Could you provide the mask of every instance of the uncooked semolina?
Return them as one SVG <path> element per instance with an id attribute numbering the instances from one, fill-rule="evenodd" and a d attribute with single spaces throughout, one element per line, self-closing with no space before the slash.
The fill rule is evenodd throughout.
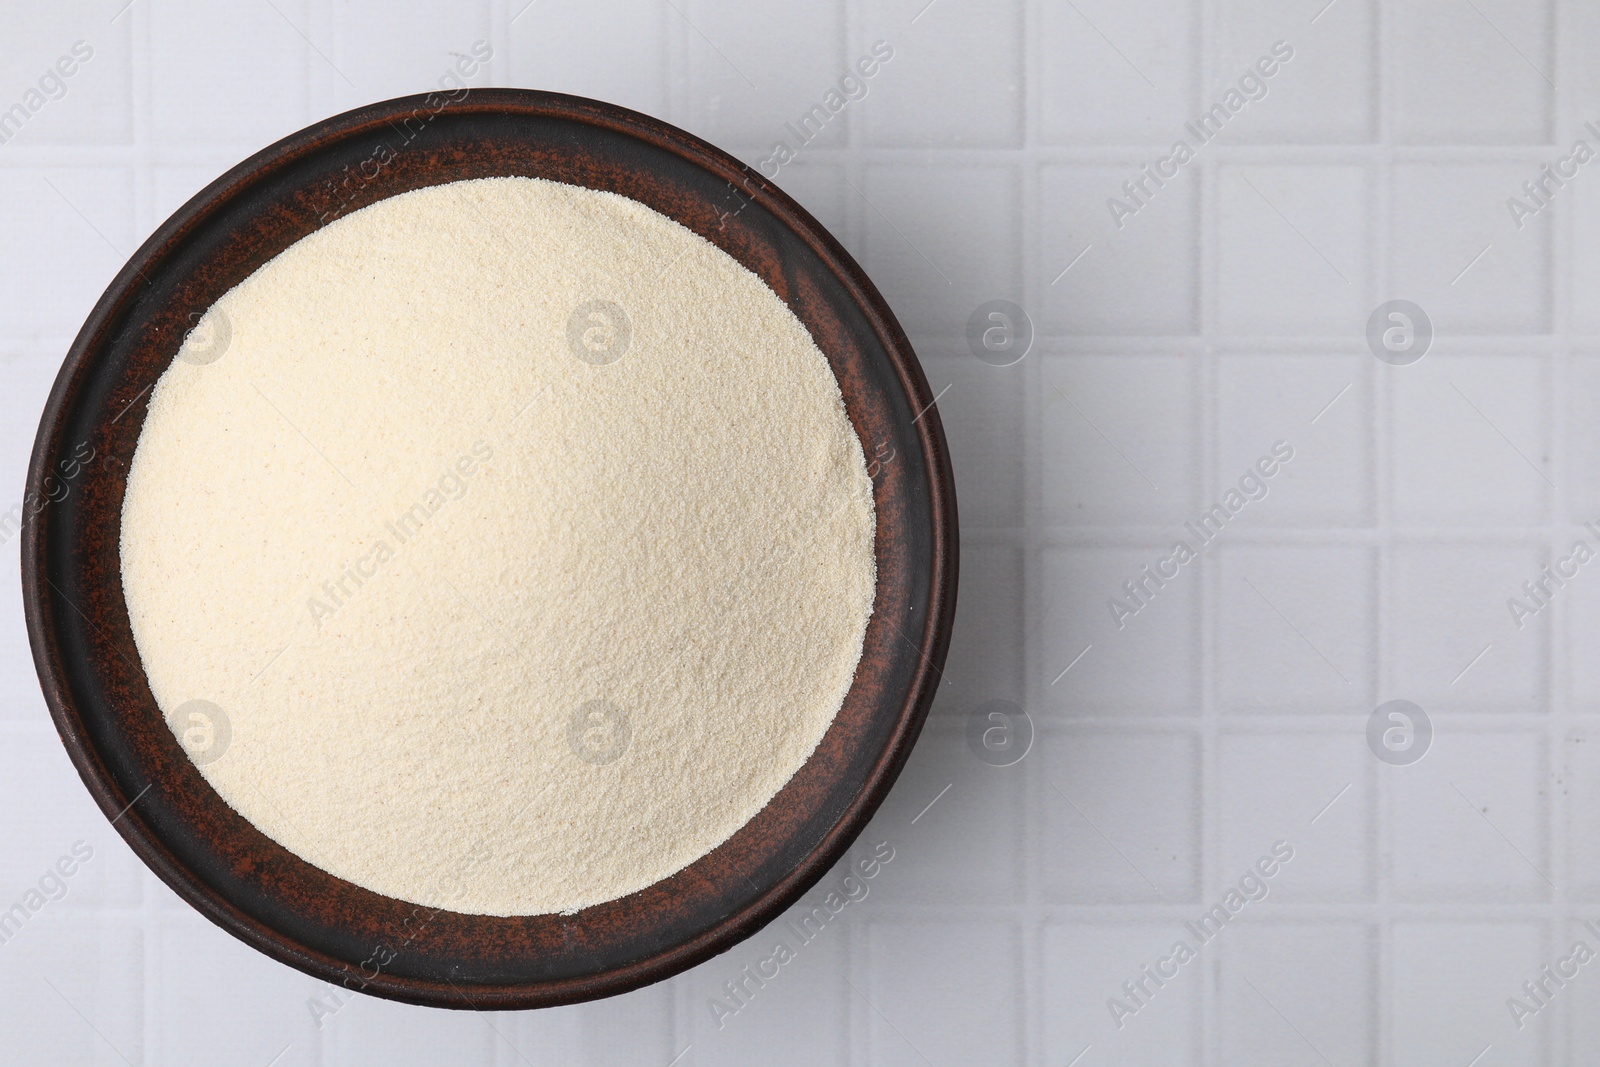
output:
<path id="1" fill-rule="evenodd" d="M 495 916 L 570 912 L 648 887 L 707 854 L 758 813 L 808 758 L 838 712 L 859 662 L 875 589 L 873 488 L 831 368 L 801 323 L 766 285 L 715 246 L 641 203 L 613 194 L 521 177 L 430 186 L 387 199 L 328 224 L 268 262 L 209 309 L 151 395 L 122 510 L 121 567 L 134 636 L 155 698 L 202 775 L 241 816 L 305 861 L 375 892 L 424 905 Z"/>

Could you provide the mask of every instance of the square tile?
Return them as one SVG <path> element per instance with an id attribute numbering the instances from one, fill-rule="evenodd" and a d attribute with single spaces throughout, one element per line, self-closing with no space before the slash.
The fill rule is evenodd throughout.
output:
<path id="1" fill-rule="evenodd" d="M 1042 514 L 1047 523 L 1058 526 L 1103 526 L 1135 523 L 1180 529 L 1195 506 L 1200 432 L 1197 408 L 1195 360 L 1184 356 L 1142 355 L 1100 356 L 1044 357 L 1040 370 L 1043 380 L 1039 396 L 1041 446 Z"/>
<path id="2" fill-rule="evenodd" d="M 1542 573 L 1536 577 L 1543 585 L 1533 590 L 1535 597 L 1522 590 L 1516 591 L 1514 614 L 1524 633 L 1538 628 L 1540 621 L 1555 634 L 1556 647 L 1563 649 L 1567 675 L 1569 709 L 1591 714 L 1600 709 L 1600 663 L 1591 651 L 1600 643 L 1600 566 L 1593 565 L 1600 552 L 1600 536 L 1585 528 L 1574 529 L 1571 540 L 1550 561 L 1552 579 Z M 1562 580 L 1560 572 L 1576 570 L 1559 588 L 1553 581 Z M 1586 547 L 1590 561 L 1580 563 L 1581 545 Z M 1508 599 L 1508 614 L 1514 607 Z"/>
<path id="3" fill-rule="evenodd" d="M 331 83 L 337 98 L 350 107 L 369 101 L 436 91 L 456 96 L 461 89 L 504 83 L 484 65 L 493 62 L 495 51 L 488 3 L 484 0 L 408 11 L 404 19 L 394 17 L 393 7 L 374 0 L 353 0 L 329 8 L 331 39 L 324 49 L 337 68 Z"/>
<path id="4" fill-rule="evenodd" d="M 98 144 L 127 144 L 133 136 L 131 19 L 108 24 L 85 8 L 65 5 L 42 8 L 18 5 L 0 11 L 0 36 L 7 44 L 0 62 L 0 83 L 9 97 L 0 101 L 5 120 L 0 123 L 0 143 L 11 145 Z"/>
<path id="5" fill-rule="evenodd" d="M 1157 590 L 1142 569 L 1169 557 L 1167 540 L 1132 546 L 1082 546 L 1042 550 L 1030 588 L 1037 589 L 1034 663 L 1039 664 L 1030 680 L 1030 698 L 1041 712 L 1192 715 L 1199 713 L 1197 606 L 1204 559 L 1190 562 Z M 1125 589 L 1137 580 L 1145 592 L 1137 602 Z"/>
<path id="6" fill-rule="evenodd" d="M 913 0 L 900 6 L 910 23 L 877 17 L 849 53 L 852 59 L 884 42 L 890 55 L 875 78 L 873 102 L 860 110 L 863 142 L 875 147 L 1005 148 L 1021 146 L 1024 72 L 1022 58 L 1022 9 L 1015 5 L 943 5 L 919 12 L 926 0 Z"/>
<path id="7" fill-rule="evenodd" d="M 1240 334 L 1355 334 L 1368 314 L 1368 239 L 1372 209 L 1367 169 L 1357 166 L 1222 167 L 1219 178 L 1220 240 L 1217 270 L 1219 321 L 1222 330 Z"/>
<path id="8" fill-rule="evenodd" d="M 853 124 L 890 68 L 880 68 L 866 41 L 847 55 L 841 50 L 842 10 L 839 5 L 750 5 L 721 0 L 697 0 L 680 5 L 687 32 L 688 128 L 716 143 L 757 146 L 770 153 L 779 141 L 801 154 L 812 148 L 842 145 L 846 124 Z M 856 59 L 866 56 L 875 73 L 867 79 L 854 69 Z"/>
<path id="9" fill-rule="evenodd" d="M 1511 1033 L 1503 1001 L 1526 979 L 1535 975 L 1546 960 L 1541 925 L 1526 921 L 1499 921 L 1491 923 L 1443 922 L 1396 922 L 1392 936 L 1393 972 L 1383 1010 L 1391 1023 L 1390 1054 L 1392 1063 L 1467 1063 L 1492 1042 L 1497 1063 L 1525 1065 L 1541 1064 L 1544 1039 L 1537 1028 Z"/>
<path id="10" fill-rule="evenodd" d="M 980 544 L 962 547 L 956 616 L 949 649 L 932 714 L 965 716 L 978 706 L 994 699 L 1021 701 L 1025 690 L 1023 674 L 1023 553 L 1017 548 Z"/>
<path id="11" fill-rule="evenodd" d="M 583 1054 L 581 1062 L 598 1067 L 611 1064 L 647 1066 L 657 1062 L 666 1062 L 682 1050 L 672 1018 L 673 999 L 671 987 L 656 985 L 619 996 L 577 1006 Z"/>
<path id="12" fill-rule="evenodd" d="M 1332 544 L 1283 546 L 1251 544 L 1224 546 L 1218 550 L 1218 598 L 1214 629 L 1217 651 L 1218 696 L 1222 707 L 1229 711 L 1366 713 L 1371 708 L 1377 660 L 1377 558 L 1372 548 Z"/>
<path id="13" fill-rule="evenodd" d="M 6 692 L 7 698 L 0 706 L 0 720 L 44 726 L 50 719 L 39 684 L 28 638 L 22 624 L 23 606 L 19 557 L 21 537 L 18 531 L 9 535 L 0 547 L 0 610 L 16 621 L 14 626 L 0 628 L 0 691 Z M 19 499 L 6 503 L 0 517 L 0 530 L 15 530 L 22 515 Z M 20 480 L 9 483 L 19 487 Z"/>
<path id="14" fill-rule="evenodd" d="M 1217 465 L 1213 473 L 1218 487 L 1235 486 L 1260 463 L 1276 472 L 1269 479 L 1270 504 L 1246 509 L 1237 517 L 1242 527 L 1340 527 L 1369 525 L 1373 519 L 1373 408 L 1370 358 L 1364 355 L 1251 355 L 1217 357 Z M 1275 462 L 1270 450 L 1281 440 L 1294 452 L 1290 462 Z"/>
<path id="15" fill-rule="evenodd" d="M 158 142 L 185 144 L 233 144 L 250 153 L 305 126 L 311 118 L 309 91 L 313 63 L 320 79 L 330 67 L 308 42 L 309 13 L 305 0 L 290 0 L 238 9 L 220 8 L 199 0 L 153 0 L 134 17 L 149 20 L 152 133 Z M 201 46 L 216 41 L 250 42 L 248 48 Z"/>
<path id="16" fill-rule="evenodd" d="M 364 1055 L 379 1058 L 386 1064 L 429 1065 L 450 1062 L 489 1064 L 501 1039 L 479 1013 L 417 1008 L 363 995 L 355 999 L 334 1018 L 325 1020 L 322 1035 L 330 1062 L 351 1062 Z"/>
<path id="17" fill-rule="evenodd" d="M 612 1067 L 663 1067 L 690 1042 L 675 1031 L 673 1000 L 678 989 L 689 990 L 686 975 L 611 998 L 571 1006 L 512 1013 L 492 1013 L 493 1030 L 482 1027 L 492 1040 L 493 1061 L 479 1051 L 481 1045 L 468 1026 L 467 1052 L 481 1057 L 467 1062 L 493 1062 L 498 1067 Z M 450 1050 L 428 1062 L 441 1063 L 463 1062 L 460 1054 Z M 730 956 L 721 956 L 704 967 L 728 963 Z M 429 1014 L 448 1016 L 471 1014 L 430 1010 Z M 448 1028 L 437 1031 L 441 1042 L 449 1039 Z M 699 1048 L 680 1063 L 684 1064 L 701 1053 Z M 703 1003 L 692 1004 L 695 1011 L 707 1012 Z M 748 1019 L 729 1022 L 729 1031 Z M 396 1027 L 398 1033 L 405 1034 L 405 1027 Z"/>
<path id="18" fill-rule="evenodd" d="M 1040 777 L 1041 839 L 1036 848 L 1049 898 L 1062 903 L 1185 902 L 1196 898 L 1200 864 L 1199 787 L 1199 744 L 1191 734 L 1164 732 L 1054 729 L 1035 739 Z"/>
<path id="19" fill-rule="evenodd" d="M 1195 948 L 1181 923 L 1130 922 L 1126 923 L 1063 923 L 1046 925 L 1041 940 L 1044 959 L 1044 1002 L 1051 1007 L 1043 1021 L 1046 1062 L 1066 1064 L 1092 1046 L 1099 1062 L 1136 1067 L 1180 1067 L 1201 1063 L 1199 1043 L 1202 995 L 1215 963 L 1204 949 L 1179 965 L 1174 950 L 1179 943 Z M 1146 967 L 1178 972 L 1157 986 L 1143 975 Z M 1144 993 L 1137 1005 L 1122 986 L 1142 980 Z"/>
<path id="20" fill-rule="evenodd" d="M 505 61 L 512 85 L 533 88 L 559 87 L 562 92 L 600 99 L 673 121 L 668 105 L 670 84 L 665 54 L 670 33 L 682 32 L 693 38 L 691 45 L 705 44 L 669 6 L 648 0 L 622 0 L 608 7 L 603 18 L 587 5 L 550 3 L 527 4 L 527 0 L 512 0 Z"/>
<path id="21" fill-rule="evenodd" d="M 0 328 L 6 340 L 46 338 L 56 341 L 73 338 L 97 300 L 133 249 L 132 173 L 122 168 L 98 167 L 44 168 L 15 166 L 0 169 L 0 199 L 9 205 L 8 246 L 29 248 L 26 256 L 9 256 L 0 266 L 0 299 L 8 310 Z"/>
<path id="22" fill-rule="evenodd" d="M 154 1048 L 152 1063 L 265 1063 L 280 1055 L 279 1065 L 318 1064 L 320 1041 L 348 1049 L 376 1039 L 378 1048 L 390 1043 L 361 1020 L 365 1015 L 389 1013 L 391 1030 L 399 1007 L 341 990 L 271 960 L 215 926 L 191 909 L 162 917 L 155 931 L 155 951 L 158 996 L 151 1005 Z M 412 1008 L 410 1023 L 418 1023 L 418 1012 Z"/>
<path id="23" fill-rule="evenodd" d="M 1591 161 L 1580 170 L 1576 179 L 1553 191 L 1553 197 L 1542 207 L 1520 190 L 1514 194 L 1522 209 L 1506 208 L 1508 215 L 1515 215 L 1514 224 L 1525 230 L 1541 217 L 1552 217 L 1556 226 L 1567 220 L 1571 235 L 1569 287 L 1572 329 L 1588 334 L 1600 333 L 1600 306 L 1587 297 L 1600 285 L 1600 183 L 1590 180 L 1599 169 Z M 1584 128 L 1574 132 L 1593 150 L 1600 149 L 1600 139 Z M 1569 144 L 1551 163 L 1557 165 L 1573 150 Z M 1590 120 L 1600 127 L 1600 108 Z M 1530 173 L 1525 180 L 1532 180 L 1543 175 Z M 1536 213 L 1529 216 L 1524 209 L 1536 209 Z"/>
<path id="24" fill-rule="evenodd" d="M 1434 717 L 1435 731 L 1431 748 L 1421 760 L 1392 775 L 1391 845 L 1392 891 L 1401 899 L 1431 902 L 1446 900 L 1503 903 L 1546 900 L 1553 890 L 1547 826 L 1550 784 L 1543 738 L 1530 733 L 1439 733 L 1440 716 Z"/>
<path id="25" fill-rule="evenodd" d="M 1600 407 L 1600 354 L 1586 351 L 1574 355 L 1568 360 L 1566 410 L 1567 433 L 1563 455 L 1569 472 L 1565 480 L 1568 516 L 1575 523 L 1600 522 L 1600 421 L 1592 416 Z"/>
<path id="26" fill-rule="evenodd" d="M 5 484 L 3 507 L 7 509 L 22 501 L 28 465 L 38 427 L 36 413 L 42 410 L 59 369 L 63 353 L 54 344 L 26 344 L 13 346 L 0 344 L 0 395 L 4 395 L 7 413 L 15 412 L 17 416 L 0 419 L 0 484 Z"/>
<path id="27" fill-rule="evenodd" d="M 871 886 L 876 897 L 890 903 L 988 905 L 1018 900 L 1022 896 L 1025 852 L 1022 842 L 1027 777 L 1022 764 L 999 768 L 985 764 L 968 748 L 964 720 L 933 720 L 927 725 L 901 777 L 863 836 L 874 844 L 886 840 L 894 858 Z"/>
<path id="28" fill-rule="evenodd" d="M 878 166 L 868 172 L 865 187 L 853 191 L 865 219 L 864 266 L 891 305 L 905 330 L 914 338 L 935 335 L 962 339 L 968 317 L 980 302 L 999 297 L 1015 299 L 1020 294 L 1016 252 L 1017 175 L 1009 169 L 959 166 L 931 167 Z"/>
<path id="29" fill-rule="evenodd" d="M 1508 220 L 1505 200 L 1518 193 L 1522 182 L 1538 176 L 1540 160 L 1531 155 L 1523 162 L 1401 163 L 1394 165 L 1389 220 L 1389 292 L 1382 299 L 1401 297 L 1422 306 L 1434 326 L 1436 355 L 1443 354 L 1450 334 L 1518 334 L 1547 332 L 1550 328 L 1550 211 L 1528 218 L 1520 231 Z"/>
<path id="30" fill-rule="evenodd" d="M 871 998 L 863 1007 L 869 1054 L 865 1062 L 890 1066 L 924 1064 L 929 1054 L 954 1063 L 1018 1063 L 1023 1047 L 1022 991 L 1019 985 L 1021 954 L 1019 931 L 1005 923 L 973 921 L 956 924 L 873 921 L 866 929 L 869 971 L 856 999 Z M 973 989 L 985 990 L 982 997 L 972 996 Z"/>
<path id="31" fill-rule="evenodd" d="M 495 1057 L 489 1061 L 497 1067 L 562 1067 L 598 1062 L 585 1058 L 582 1046 L 581 1012 L 577 1005 L 515 1012 L 496 1013 L 494 1024 L 497 1031 Z"/>
<path id="32" fill-rule="evenodd" d="M 939 398 L 936 407 L 947 437 L 960 490 L 959 509 L 962 528 L 1008 528 L 1023 525 L 1023 442 L 1022 423 L 1023 383 L 1031 374 L 1031 367 L 1021 364 L 998 368 L 981 362 L 964 349 L 958 352 L 951 346 L 941 346 L 920 356 L 931 389 Z"/>
<path id="33" fill-rule="evenodd" d="M 1198 233 L 1199 173 L 1191 162 L 1158 189 L 1146 179 L 1141 166 L 1151 161 L 1132 157 L 1117 165 L 1044 166 L 1040 171 L 1040 279 L 1048 279 L 1037 315 L 1037 329 L 1051 335 L 1188 335 L 1198 328 Z M 1147 194 L 1133 216 L 1113 212 L 1107 205 L 1132 201 L 1123 184 L 1144 181 Z"/>
<path id="34" fill-rule="evenodd" d="M 1223 1063 L 1269 1063 L 1279 1067 L 1326 1067 L 1327 1063 L 1376 1063 L 1377 1029 L 1373 989 L 1376 984 L 1376 936 L 1372 928 L 1352 923 L 1254 923 L 1231 926 L 1221 948 L 1218 1018 Z M 1316 959 L 1316 967 L 1306 967 L 1303 961 Z"/>
<path id="35" fill-rule="evenodd" d="M 1576 55 L 1585 56 L 1600 43 L 1600 9 L 1581 3 L 1560 4 L 1558 29 L 1561 39 L 1570 43 Z M 1584 62 L 1576 62 L 1560 70 L 1560 81 L 1580 102 L 1593 100 L 1596 92 L 1600 92 L 1600 68 Z M 1589 118 L 1587 105 L 1579 108 L 1579 114 L 1584 118 Z"/>
<path id="36" fill-rule="evenodd" d="M 1548 365 L 1539 357 L 1454 356 L 1407 367 L 1393 381 L 1394 409 L 1392 447 L 1394 462 L 1392 509 L 1397 521 L 1414 524 L 1529 526 L 1546 522 L 1552 491 Z"/>
<path id="37" fill-rule="evenodd" d="M 849 903 L 827 926 L 799 925 L 799 919 L 821 904 L 827 888 L 838 890 L 842 875 L 832 873 L 791 912 L 728 953 L 699 966 L 674 981 L 693 1028 L 684 1043 L 693 1042 L 693 1062 L 704 1065 L 765 1063 L 803 1065 L 847 1062 L 852 991 L 846 979 L 852 929 L 862 929 L 865 920 L 857 908 L 868 907 L 872 883 L 853 878 L 850 889 L 867 895 Z"/>
<path id="38" fill-rule="evenodd" d="M 1260 94 L 1264 85 L 1266 94 L 1249 105 L 1249 118 L 1228 131 L 1229 141 L 1268 143 L 1346 143 L 1372 140 L 1376 125 L 1376 79 L 1378 64 L 1375 5 L 1372 0 L 1342 1 L 1320 13 L 1303 14 L 1303 5 L 1289 6 L 1269 0 L 1228 0 L 1221 6 L 1220 32 L 1214 82 L 1207 87 L 1206 102 L 1219 98 L 1231 87 L 1248 97 Z M 1272 48 L 1280 42 L 1293 52 L 1287 64 L 1279 61 Z M 1305 30 L 1307 17 L 1316 18 L 1311 32 Z M 1270 78 L 1259 78 L 1262 70 L 1275 71 Z"/>
<path id="39" fill-rule="evenodd" d="M 1382 648 L 1391 666 L 1392 695 L 1415 701 L 1431 714 L 1452 711 L 1541 712 L 1546 709 L 1544 674 L 1549 636 L 1549 615 L 1539 615 L 1518 631 L 1506 604 L 1509 598 L 1520 595 L 1523 582 L 1538 578 L 1544 554 L 1532 545 L 1493 543 L 1467 545 L 1427 542 L 1398 546 L 1391 555 L 1389 605 Z"/>
<path id="40" fill-rule="evenodd" d="M 1576 899 L 1591 900 L 1600 899 L 1600 732 L 1589 728 L 1576 728 L 1565 737 L 1561 746 L 1556 777 L 1562 807 L 1566 813 L 1568 841 L 1568 890 Z"/>
<path id="41" fill-rule="evenodd" d="M 1291 903 L 1369 899 L 1373 891 L 1374 863 L 1371 774 L 1373 760 L 1362 740 L 1349 731 L 1342 734 L 1308 733 L 1224 733 L 1218 738 L 1219 870 L 1230 879 L 1251 869 L 1281 839 L 1295 849 L 1294 857 L 1268 882 L 1268 902 Z"/>
<path id="42" fill-rule="evenodd" d="M 1518 999 L 1523 1009 L 1533 1011 L 1532 1015 L 1519 1014 L 1525 1033 L 1529 1030 L 1542 1031 L 1553 1045 L 1560 1041 L 1560 1031 L 1566 1029 L 1570 1057 L 1586 1056 L 1600 1044 L 1600 988 L 1593 980 L 1593 958 L 1581 963 L 1576 958 L 1579 941 L 1594 953 L 1600 940 L 1586 921 L 1563 924 L 1566 928 L 1555 935 L 1547 961 L 1553 971 L 1571 971 L 1576 964 L 1579 973 L 1564 987 L 1547 986 L 1556 992 L 1553 1000 L 1541 1005 L 1519 988 Z M 1519 976 L 1522 981 L 1533 981 L 1535 975 Z"/>
<path id="43" fill-rule="evenodd" d="M 13 1062 L 74 1064 L 89 1067 L 119 1067 L 143 1062 L 145 1044 L 144 1013 L 146 1002 L 144 943 L 140 927 L 123 916 L 91 913 L 70 923 L 57 923 L 46 936 L 26 936 L 44 932 L 27 929 L 0 949 L 0 1027 L 6 1035 L 6 1054 Z"/>
<path id="44" fill-rule="evenodd" d="M 1394 55 L 1392 120 L 1399 139 L 1406 143 L 1529 144 L 1547 141 L 1557 72 L 1553 64 L 1552 13 L 1547 0 L 1477 0 L 1470 6 L 1443 0 L 1422 0 L 1394 10 L 1388 25 L 1388 50 Z"/>
<path id="45" fill-rule="evenodd" d="M 1046 143 L 1073 146 L 1088 143 L 1146 143 L 1166 146 L 1179 131 L 1194 102 L 1197 25 L 1195 6 L 1176 0 L 1138 0 L 1132 3 L 1086 0 L 1078 4 L 1042 4 L 1037 32 L 1041 60 L 1037 74 L 1041 137 Z"/>
<path id="46" fill-rule="evenodd" d="M 1566 683 L 1572 711 L 1593 713 L 1600 709 L 1600 662 L 1595 662 L 1595 641 L 1600 641 L 1600 582 L 1595 582 L 1589 572 L 1600 573 L 1600 569 L 1585 564 L 1574 579 L 1548 597 L 1535 598 L 1522 595 L 1518 598 L 1517 618 L 1525 630 L 1536 626 L 1541 616 L 1557 633 L 1557 639 L 1566 649 Z M 1577 536 L 1572 545 L 1551 562 L 1566 569 L 1576 566 Z M 1600 548 L 1600 538 L 1584 529 L 1580 537 L 1591 553 Z M 1528 616 L 1525 611 L 1539 613 Z"/>
<path id="47" fill-rule="evenodd" d="M 11 814 L 0 826 L 0 886 L 12 886 L 17 894 L 35 888 L 49 900 L 37 913 L 138 907 L 140 899 L 142 864 L 102 814 L 82 784 L 59 738 L 50 729 L 37 732 L 7 732 L 0 758 L 0 809 Z"/>

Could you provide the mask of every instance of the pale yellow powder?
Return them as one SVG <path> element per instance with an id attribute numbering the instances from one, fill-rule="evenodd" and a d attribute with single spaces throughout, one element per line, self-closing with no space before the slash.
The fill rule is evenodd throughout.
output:
<path id="1" fill-rule="evenodd" d="M 645 888 L 706 854 L 757 814 L 807 759 L 839 710 L 860 656 L 875 585 L 872 487 L 835 378 L 801 323 L 762 282 L 708 242 L 641 204 L 619 196 L 528 178 L 452 183 L 395 196 L 331 223 L 270 261 L 211 308 L 155 388 L 129 475 L 121 541 L 122 575 L 135 638 L 156 699 L 201 772 L 235 810 L 302 859 L 358 885 L 417 904 L 495 915 L 570 912 Z"/>

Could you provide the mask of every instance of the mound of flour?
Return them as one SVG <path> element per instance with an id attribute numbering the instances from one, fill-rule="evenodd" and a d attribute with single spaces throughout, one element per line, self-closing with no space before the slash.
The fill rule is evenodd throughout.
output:
<path id="1" fill-rule="evenodd" d="M 873 490 L 835 378 L 803 326 L 768 287 L 713 245 L 645 206 L 620 196 L 535 179 L 501 178 L 448 184 L 398 195 L 337 220 L 278 255 L 208 310 L 152 393 L 122 509 L 121 568 L 135 639 L 154 694 L 180 742 L 224 800 L 268 836 L 319 868 L 379 893 L 423 905 L 494 916 L 570 912 L 645 888 L 705 855 L 755 816 L 806 760 L 838 712 L 859 660 L 875 589 Z"/>

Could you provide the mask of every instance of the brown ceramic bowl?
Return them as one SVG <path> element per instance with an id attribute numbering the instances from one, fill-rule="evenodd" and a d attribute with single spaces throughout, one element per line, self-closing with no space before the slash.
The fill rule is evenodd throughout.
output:
<path id="1" fill-rule="evenodd" d="M 329 119 L 269 147 L 212 183 L 157 230 L 115 278 L 75 339 L 44 410 L 31 461 L 22 568 L 27 625 L 43 691 L 64 744 L 96 801 L 142 860 L 182 897 L 220 926 L 264 953 L 326 981 L 401 1001 L 453 1007 L 521 1009 L 613 995 L 669 976 L 728 949 L 779 915 L 840 858 L 887 794 L 922 727 L 946 652 L 957 587 L 957 523 L 951 468 L 937 408 L 911 347 L 881 296 L 851 257 L 811 216 L 765 178 L 704 141 L 649 117 L 591 100 L 530 90 L 473 90 L 463 99 L 413 97 L 375 104 Z M 203 779 L 162 719 L 135 649 L 120 579 L 120 518 L 128 467 L 145 418 L 147 397 L 197 315 L 268 260 L 330 219 L 403 191 L 456 180 L 508 175 L 541 177 L 627 195 L 682 223 L 760 276 L 805 324 L 837 375 L 850 420 L 875 471 L 878 587 L 862 658 L 844 706 L 811 758 L 772 802 L 724 844 L 677 874 L 638 893 L 567 916 L 489 917 L 433 910 L 383 896 L 334 877 L 288 852 L 234 812 Z"/>

